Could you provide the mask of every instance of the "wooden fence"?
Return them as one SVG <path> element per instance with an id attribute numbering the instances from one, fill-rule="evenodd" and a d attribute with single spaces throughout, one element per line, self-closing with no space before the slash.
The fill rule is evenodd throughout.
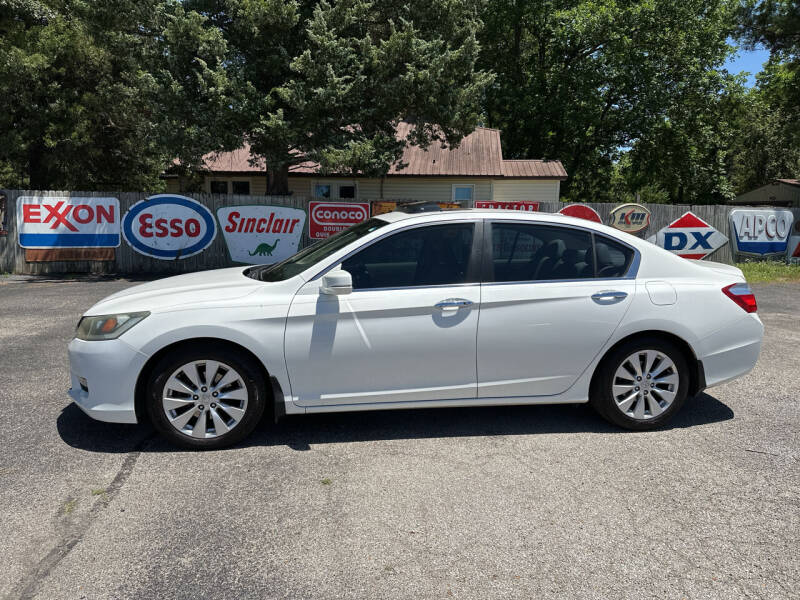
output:
<path id="1" fill-rule="evenodd" d="M 87 273 L 154 274 L 172 274 L 232 266 L 223 235 L 218 234 L 208 249 L 194 256 L 177 260 L 161 260 L 148 257 L 133 250 L 124 240 L 116 250 L 114 261 L 26 262 L 25 250 L 18 245 L 16 226 L 16 201 L 19 196 L 79 197 L 117 197 L 120 203 L 121 217 L 135 203 L 151 195 L 143 192 L 80 192 L 2 190 L 7 196 L 7 236 L 0 236 L 0 272 L 24 274 Z M 657 205 L 646 205 L 652 214 L 650 227 L 636 235 L 645 238 L 651 236 L 687 211 L 691 211 L 731 239 L 728 216 L 731 209 L 745 207 L 722 205 Z M 261 204 L 307 209 L 310 198 L 290 196 L 249 196 L 206 194 L 185 194 L 203 204 L 215 215 L 217 209 L 222 207 Z M 731 242 L 711 254 L 708 259 L 729 264 L 733 262 Z M 606 223 L 612 209 L 619 205 L 593 203 L 588 205 L 595 209 Z M 565 205 L 559 202 L 540 202 L 540 212 L 556 212 Z M 311 244 L 307 224 L 301 240 L 301 247 Z M 796 219 L 800 219 L 800 209 L 793 209 Z M 363 202 L 370 200 L 358 199 Z"/>

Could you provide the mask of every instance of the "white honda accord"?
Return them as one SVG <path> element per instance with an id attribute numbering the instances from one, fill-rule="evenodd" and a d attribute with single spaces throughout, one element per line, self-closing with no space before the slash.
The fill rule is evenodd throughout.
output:
<path id="1" fill-rule="evenodd" d="M 91 417 L 110 422 L 135 423 L 147 420 L 173 443 L 192 448 L 217 448 L 238 442 L 253 430 L 267 409 L 277 418 L 285 414 L 401 408 L 590 402 L 603 417 L 623 428 L 641 430 L 663 426 L 687 400 L 704 389 L 750 372 L 758 358 L 763 332 L 754 297 L 738 268 L 711 262 L 685 260 L 643 240 L 599 224 L 556 215 L 490 210 L 455 211 L 387 214 L 372 218 L 272 266 L 240 267 L 182 275 L 136 286 L 103 299 L 84 314 L 69 348 L 72 399 Z"/>

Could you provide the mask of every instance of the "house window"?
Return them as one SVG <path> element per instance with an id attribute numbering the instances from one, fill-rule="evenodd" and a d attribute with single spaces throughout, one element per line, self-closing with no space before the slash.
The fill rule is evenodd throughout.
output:
<path id="1" fill-rule="evenodd" d="M 355 185 L 339 185 L 339 198 L 346 199 L 354 199 L 356 196 L 356 190 Z"/>
<path id="2" fill-rule="evenodd" d="M 454 202 L 472 201 L 474 192 L 474 185 L 453 185 L 452 190 L 452 198 Z"/>
<path id="3" fill-rule="evenodd" d="M 232 181 L 232 193 L 240 195 L 250 195 L 250 181 Z"/>
<path id="4" fill-rule="evenodd" d="M 228 181 L 210 181 L 210 192 L 214 194 L 228 194 Z"/>
<path id="5" fill-rule="evenodd" d="M 331 198 L 352 199 L 356 198 L 356 184 L 340 184 L 333 182 L 331 183 L 318 183 L 314 185 L 314 196 L 318 198 Z"/>

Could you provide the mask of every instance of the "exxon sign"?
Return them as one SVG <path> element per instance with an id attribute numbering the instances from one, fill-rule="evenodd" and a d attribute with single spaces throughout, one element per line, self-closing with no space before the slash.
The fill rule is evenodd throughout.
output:
<path id="1" fill-rule="evenodd" d="M 70 248 L 114 248 L 120 245 L 119 202 L 117 198 L 77 197 L 56 197 L 22 196 L 17 199 L 17 224 L 20 247 L 31 249 Z"/>
<path id="2" fill-rule="evenodd" d="M 687 212 L 647 240 L 684 258 L 691 259 L 700 259 L 704 258 L 723 246 L 727 243 L 728 238 L 713 227 L 691 212 Z"/>
<path id="3" fill-rule="evenodd" d="M 737 209 L 730 212 L 730 222 L 736 248 L 738 254 L 761 256 L 773 254 L 785 254 L 788 240 L 792 228 L 793 214 L 790 210 L 761 209 Z"/>

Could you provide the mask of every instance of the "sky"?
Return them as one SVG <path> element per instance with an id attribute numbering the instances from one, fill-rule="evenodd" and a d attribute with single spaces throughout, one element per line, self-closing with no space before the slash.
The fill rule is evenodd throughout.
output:
<path id="1" fill-rule="evenodd" d="M 736 74 L 744 71 L 749 72 L 747 79 L 747 84 L 749 88 L 755 85 L 755 77 L 758 72 L 762 70 L 763 63 L 767 61 L 769 57 L 769 53 L 767 49 L 760 48 L 750 51 L 739 48 L 738 54 L 733 56 L 725 65 L 729 72 Z"/>

